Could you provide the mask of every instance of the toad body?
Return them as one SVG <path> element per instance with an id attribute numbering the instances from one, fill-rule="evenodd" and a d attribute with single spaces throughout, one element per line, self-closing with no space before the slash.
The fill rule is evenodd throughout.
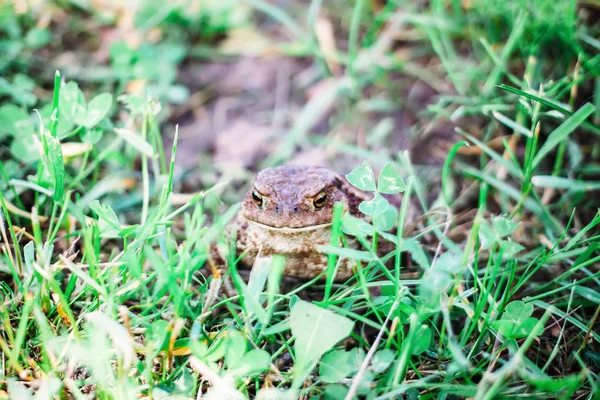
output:
<path id="1" fill-rule="evenodd" d="M 258 255 L 267 256 L 274 254 L 283 254 L 287 259 L 284 275 L 302 278 L 314 278 L 327 268 L 327 255 L 318 251 L 315 246 L 330 244 L 330 228 L 332 220 L 333 207 L 336 202 L 342 202 L 346 211 L 359 217 L 358 204 L 365 199 L 363 193 L 350 186 L 345 179 L 325 167 L 303 166 L 281 166 L 263 170 L 257 176 L 253 186 L 243 199 L 238 217 L 237 246 L 239 252 L 245 252 L 242 260 L 244 264 L 252 266 Z M 352 274 L 351 264 L 343 259 L 336 276 L 338 280 L 349 278 Z"/>

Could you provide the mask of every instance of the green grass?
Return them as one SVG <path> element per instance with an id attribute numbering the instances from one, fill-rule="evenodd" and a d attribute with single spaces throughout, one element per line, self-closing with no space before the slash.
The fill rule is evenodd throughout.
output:
<path id="1" fill-rule="evenodd" d="M 0 398 L 29 399 L 158 399 L 225 398 L 406 399 L 598 398 L 600 391 L 600 237 L 597 193 L 600 187 L 600 47 L 594 1 L 431 1 L 427 6 L 409 2 L 291 2 L 284 8 L 272 2 L 254 0 L 245 2 L 209 2 L 199 9 L 148 1 L 136 10 L 122 9 L 134 19 L 130 33 L 105 48 L 106 58 L 89 56 L 105 43 L 99 32 L 113 32 L 123 14 L 85 1 L 47 2 L 40 9 L 23 2 L 0 4 L 0 343 Z M 178 200 L 190 184 L 176 166 L 182 151 L 174 120 L 206 93 L 194 93 L 179 83 L 177 73 L 189 63 L 234 62 L 241 56 L 223 49 L 222 40 L 241 28 L 268 38 L 269 51 L 309 64 L 309 81 L 332 83 L 293 112 L 272 153 L 232 179 L 213 165 L 211 154 L 198 155 L 201 182 L 184 202 Z M 360 207 L 374 219 L 371 224 L 335 212 L 329 253 L 328 276 L 344 256 L 356 262 L 356 274 L 347 282 L 316 278 L 293 288 L 281 277 L 285 260 L 279 257 L 257 265 L 247 282 L 227 231 L 254 170 L 290 160 L 301 148 L 326 152 L 352 183 L 375 196 Z M 321 17 L 334 26 L 336 53 L 332 57 L 317 27 Z M 401 152 L 395 140 L 402 134 L 417 146 Z M 363 249 L 349 249 L 340 244 L 355 235 Z M 395 249 L 382 257 L 376 247 L 390 241 Z M 143 83 L 146 95 L 131 94 L 132 82 Z M 55 73 L 57 56 L 79 60 L 65 64 Z M 212 257 L 215 245 L 225 254 L 225 265 Z M 397 195 L 398 202 L 387 203 L 379 193 Z M 426 101 L 418 100 L 425 89 L 436 93 Z M 223 292 L 227 285 L 236 290 L 232 297 Z M 232 96 L 216 92 L 207 97 Z"/>

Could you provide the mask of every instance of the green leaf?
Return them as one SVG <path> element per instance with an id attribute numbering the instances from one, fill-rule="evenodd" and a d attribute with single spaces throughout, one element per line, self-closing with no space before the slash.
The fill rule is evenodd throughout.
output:
<path id="1" fill-rule="evenodd" d="M 101 204 L 98 200 L 95 200 L 90 203 L 89 208 L 97 214 L 99 219 L 98 224 L 100 232 L 100 236 L 104 238 L 113 238 L 118 237 L 121 230 L 121 225 L 117 216 L 113 209 L 109 205 L 105 205 Z"/>
<path id="2" fill-rule="evenodd" d="M 479 230 L 478 234 L 482 249 L 487 249 L 491 248 L 496 241 L 496 237 L 491 224 L 487 220 L 482 220 L 480 224 Z"/>
<path id="3" fill-rule="evenodd" d="M 321 361 L 319 368 L 320 379 L 328 383 L 335 383 L 357 372 L 364 357 L 364 351 L 359 348 L 355 348 L 349 351 L 341 350 L 335 350 L 326 354 Z"/>
<path id="4" fill-rule="evenodd" d="M 538 319 L 531 317 L 518 322 L 504 319 L 493 321 L 491 325 L 495 329 L 506 338 L 515 339 L 528 337 L 531 334 L 537 336 L 543 333 L 543 328 L 541 325 L 537 330 Z"/>
<path id="5" fill-rule="evenodd" d="M 269 325 L 270 319 L 276 307 L 276 299 L 279 293 L 279 287 L 283 273 L 285 268 L 286 260 L 285 256 L 278 254 L 273 254 L 268 270 L 267 295 L 267 305 L 265 317 L 261 322 L 265 327 Z"/>
<path id="6" fill-rule="evenodd" d="M 447 251 L 440 255 L 436 262 L 434 267 L 441 270 L 445 271 L 451 274 L 455 274 L 460 272 L 463 268 L 462 264 L 463 254 L 456 252 L 451 251 Z"/>
<path id="7" fill-rule="evenodd" d="M 526 303 L 522 301 L 519 300 L 508 303 L 502 316 L 502 319 L 510 319 L 516 321 L 521 321 L 531 316 L 534 310 L 534 306 L 530 303 Z"/>
<path id="8" fill-rule="evenodd" d="M 583 352 L 584 356 L 596 367 L 600 367 L 600 352 L 591 351 L 588 346 Z"/>
<path id="9" fill-rule="evenodd" d="M 118 101 L 122 102 L 132 115 L 142 115 L 147 111 L 148 101 L 145 97 L 133 95 L 122 95 L 118 97 Z"/>
<path id="10" fill-rule="evenodd" d="M 420 354 L 427 350 L 430 346 L 432 337 L 431 330 L 427 325 L 421 325 L 418 332 L 417 332 L 415 340 L 411 349 L 411 353 L 415 355 Z"/>
<path id="11" fill-rule="evenodd" d="M 145 336 L 146 343 L 156 350 L 163 350 L 168 348 L 169 340 L 169 323 L 164 320 L 158 319 L 153 322 L 149 325 L 148 330 Z M 206 349 L 207 345 L 203 342 L 200 342 Z"/>
<path id="12" fill-rule="evenodd" d="M 122 95 L 118 97 L 118 101 L 122 102 L 132 115 L 142 115 L 148 112 L 153 115 L 157 115 L 161 109 L 161 105 L 157 102 L 150 99 L 142 96 L 130 95 Z"/>
<path id="13" fill-rule="evenodd" d="M 82 141 L 82 142 L 91 144 L 93 145 L 99 142 L 103 135 L 103 130 L 99 128 L 95 128 L 91 129 L 86 129 L 81 133 L 80 137 Z"/>
<path id="14" fill-rule="evenodd" d="M 268 315 L 263 308 L 260 299 L 260 293 L 250 291 L 255 289 L 257 284 L 263 289 L 265 284 L 261 284 L 254 277 L 250 283 L 252 287 L 246 284 L 236 269 L 232 269 L 231 274 L 231 278 L 236 288 L 241 295 L 243 300 L 242 304 L 245 310 L 248 315 L 256 315 L 259 321 L 266 321 Z M 253 273 L 261 269 L 264 279 L 268 273 L 268 268 L 271 262 L 270 257 L 265 257 L 261 256 L 256 259 L 256 263 L 261 265 Z"/>
<path id="15" fill-rule="evenodd" d="M 600 292 L 591 288 L 583 286 L 574 286 L 574 290 L 577 294 L 585 299 L 590 301 L 596 304 L 600 305 Z"/>
<path id="16" fill-rule="evenodd" d="M 136 361 L 134 346 L 134 341 L 128 330 L 122 325 L 111 318 L 102 312 L 98 311 L 96 311 L 86 314 L 86 319 L 92 324 L 94 333 L 109 336 L 112 342 L 112 347 L 120 360 L 122 359 L 123 367 L 127 369 Z"/>
<path id="17" fill-rule="evenodd" d="M 516 230 L 520 223 L 511 221 L 503 216 L 492 216 L 491 223 L 485 220 L 481 221 L 479 232 L 479 237 L 482 249 L 489 249 L 496 243 L 508 236 Z M 512 250 L 521 251 L 514 247 L 513 245 Z"/>
<path id="18" fill-rule="evenodd" d="M 124 129 L 115 128 L 115 132 L 124 139 L 136 149 L 140 152 L 150 157 L 154 156 L 154 151 L 152 146 L 146 141 L 141 137 L 132 131 Z"/>
<path id="19" fill-rule="evenodd" d="M 503 251 L 502 255 L 504 259 L 509 259 L 514 257 L 515 256 L 525 248 L 521 245 L 513 241 L 509 240 L 503 240 L 499 242 L 501 247 Z"/>
<path id="20" fill-rule="evenodd" d="M 288 320 L 284 320 L 284 321 L 279 322 L 270 326 L 267 328 L 262 330 L 262 334 L 265 336 L 269 336 L 278 334 L 289 330 L 290 329 Z"/>
<path id="21" fill-rule="evenodd" d="M 85 115 L 85 118 L 76 120 L 78 123 L 88 128 L 91 128 L 98 124 L 107 114 L 112 106 L 113 98 L 111 94 L 107 93 L 103 93 L 94 97 L 89 103 L 87 107 L 87 111 Z"/>
<path id="22" fill-rule="evenodd" d="M 392 162 L 385 165 L 379 176 L 378 183 L 378 191 L 381 193 L 390 194 L 394 194 L 402 192 L 406 190 L 406 185 L 400 175 L 395 168 Z"/>
<path id="23" fill-rule="evenodd" d="M 330 384 L 325 387 L 322 393 L 322 400 L 344 400 L 349 392 L 349 387 L 342 384 Z"/>
<path id="24" fill-rule="evenodd" d="M 449 152 L 442 169 L 442 175 L 441 179 L 442 187 L 442 195 L 445 202 L 448 207 L 452 202 L 453 190 L 453 183 L 450 178 L 450 174 L 452 163 L 459 149 L 464 146 L 469 146 L 468 143 L 463 141 L 455 144 Z M 460 134 L 459 128 L 456 129 Z"/>
<path id="25" fill-rule="evenodd" d="M 544 329 L 542 325 L 538 326 L 537 325 L 539 321 L 537 318 L 530 317 L 525 319 L 518 324 L 516 324 L 512 332 L 511 338 L 523 338 L 527 337 L 531 334 L 538 336 L 543 333 Z"/>
<path id="26" fill-rule="evenodd" d="M 569 172 L 574 173 L 577 169 L 582 163 L 584 158 L 582 149 L 578 143 L 570 139 L 567 146 L 569 166 Z"/>
<path id="27" fill-rule="evenodd" d="M 363 219 L 359 218 L 353 216 L 348 213 L 343 216 L 342 223 L 342 229 L 344 233 L 357 237 L 363 237 L 372 236 L 374 230 L 373 226 Z"/>
<path id="28" fill-rule="evenodd" d="M 130 48 L 125 41 L 117 41 L 112 44 L 109 49 L 109 55 L 111 63 L 113 67 L 118 69 L 125 68 L 129 67 L 134 61 L 137 55 L 135 50 Z"/>
<path id="29" fill-rule="evenodd" d="M 357 393 L 362 396 L 366 396 L 369 392 L 372 392 L 373 388 L 372 384 L 374 379 L 374 375 L 373 372 L 367 369 L 364 374 L 362 379 L 358 387 Z"/>
<path id="30" fill-rule="evenodd" d="M 428 268 L 425 272 L 419 285 L 419 295 L 425 306 L 436 308 L 439 306 L 440 296 L 448 290 L 453 280 L 450 274 L 446 271 L 440 268 Z"/>
<path id="31" fill-rule="evenodd" d="M 65 118 L 59 118 L 56 129 L 57 131 L 57 137 L 61 140 L 71 137 L 71 135 L 74 130 L 75 126 L 74 122 L 69 119 Z"/>
<path id="32" fill-rule="evenodd" d="M 591 103 L 587 103 L 579 109 L 552 132 L 550 134 L 545 142 L 535 156 L 533 162 L 533 169 L 543 160 L 545 156 L 564 140 L 580 125 L 595 111 L 595 107 Z"/>
<path id="33" fill-rule="evenodd" d="M 7 135 L 10 135 L 19 138 L 19 136 L 31 136 L 34 132 L 34 127 L 27 112 L 13 104 L 6 104 L 0 107 L 0 139 Z"/>
<path id="34" fill-rule="evenodd" d="M 37 144 L 40 142 L 33 142 L 37 145 L 32 145 L 32 137 L 18 137 L 13 140 L 10 147 L 10 150 L 15 159 L 22 163 L 27 164 L 32 163 L 40 159 L 40 155 Z"/>
<path id="35" fill-rule="evenodd" d="M 354 169 L 346 175 L 346 178 L 350 184 L 357 188 L 361 190 L 374 192 L 377 190 L 373 171 L 369 164 L 364 160 L 363 163 L 358 167 Z"/>
<path id="36" fill-rule="evenodd" d="M 292 333 L 296 338 L 294 345 L 294 350 L 296 357 L 296 363 L 295 370 L 296 378 L 301 377 L 305 372 L 304 370 L 321 357 L 326 352 L 332 348 L 335 344 L 348 336 L 353 328 L 354 322 L 345 317 L 302 300 L 298 300 L 291 309 L 290 322 Z"/>
<path id="37" fill-rule="evenodd" d="M 271 271 L 271 267 L 274 263 L 273 259 L 269 256 L 258 256 L 253 264 L 251 273 L 247 285 L 247 291 L 248 295 L 255 299 L 259 308 L 262 310 L 261 301 L 261 297 L 264 291 L 268 277 Z M 276 260 L 282 257 L 283 259 L 283 265 L 285 265 L 285 256 L 277 254 Z M 281 265 L 280 261 L 275 261 L 275 262 L 279 268 Z"/>
<path id="38" fill-rule="evenodd" d="M 408 251 L 411 256 L 412 260 L 416 262 L 422 269 L 428 269 L 430 266 L 430 262 L 426 254 L 422 248 L 417 240 L 413 238 L 409 238 L 402 241 L 402 250 Z"/>
<path id="39" fill-rule="evenodd" d="M 396 355 L 394 351 L 390 349 L 383 349 L 376 352 L 373 357 L 371 363 L 371 369 L 377 374 L 382 373 L 387 370 L 396 357 Z"/>
<path id="40" fill-rule="evenodd" d="M 359 204 L 359 210 L 365 214 L 370 216 L 379 215 L 386 211 L 388 209 L 389 205 L 388 201 L 382 196 L 375 191 L 373 199 L 368 201 L 364 201 Z"/>
<path id="41" fill-rule="evenodd" d="M 574 114 L 560 105 L 554 102 L 539 97 L 530 93 L 522 91 L 516 88 L 503 84 L 497 86 L 502 89 L 518 95 L 540 103 L 554 110 L 558 111 L 562 114 L 569 115 L 569 116 Z M 584 121 L 582 125 L 591 130 L 597 134 L 600 134 L 600 128 L 592 123 L 586 122 Z"/>
<path id="42" fill-rule="evenodd" d="M 84 118 L 86 114 L 86 103 L 84 95 L 76 82 L 72 81 L 64 85 L 60 90 L 60 98 L 59 102 L 60 118 L 65 118 L 75 122 L 79 118 Z M 52 114 L 53 110 L 50 111 Z"/>
<path id="43" fill-rule="evenodd" d="M 530 317 L 533 313 L 534 309 L 533 304 L 520 301 L 513 301 L 507 305 L 503 314 L 500 320 L 493 321 L 491 325 L 493 328 L 497 329 L 499 333 L 508 338 L 523 338 L 529 336 L 530 334 L 539 335 L 543 332 L 543 326 L 537 327 L 538 322 L 537 318 Z"/>
<path id="44" fill-rule="evenodd" d="M 234 329 L 228 329 L 226 333 L 226 342 L 225 363 L 228 368 L 230 368 L 237 365 L 243 356 L 246 351 L 246 342 L 243 335 L 238 331 Z"/>
<path id="45" fill-rule="evenodd" d="M 243 355 L 243 356 L 234 366 L 227 371 L 229 375 L 237 377 L 246 377 L 255 375 L 263 372 L 269 370 L 271 361 L 269 353 L 260 349 L 254 349 Z"/>
<path id="46" fill-rule="evenodd" d="M 384 232 L 389 230 L 395 226 L 397 222 L 398 216 L 398 212 L 396 208 L 390 205 L 384 212 L 378 215 L 375 220 L 375 227 L 378 231 L 382 231 Z"/>
<path id="47" fill-rule="evenodd" d="M 564 189 L 574 192 L 586 192 L 600 190 L 600 181 L 583 181 L 553 176 L 539 175 L 531 178 L 532 184 L 537 187 L 549 188 Z"/>
<path id="48" fill-rule="evenodd" d="M 197 355 L 204 360 L 210 362 L 216 362 L 224 358 L 226 354 L 228 341 L 226 335 L 222 334 L 211 344 L 210 348 L 206 349 L 203 342 L 199 341 L 196 342 L 196 348 L 200 353 Z"/>
<path id="49" fill-rule="evenodd" d="M 14 77 L 12 83 L 0 76 L 0 95 L 5 95 L 10 96 L 15 103 L 24 105 L 31 108 L 38 101 L 37 96 L 33 91 L 36 85 L 34 81 L 26 75 L 18 73 Z"/>
<path id="50" fill-rule="evenodd" d="M 48 44 L 51 39 L 51 35 L 47 29 L 43 28 L 37 28 L 37 27 L 28 31 L 25 37 L 25 42 L 26 46 L 30 49 L 36 50 Z"/>
<path id="51" fill-rule="evenodd" d="M 45 131 L 44 133 L 47 149 L 46 157 L 54 185 L 53 200 L 56 202 L 62 201 L 64 195 L 65 179 L 65 171 L 62 150 L 59 140 L 51 135 L 49 131 Z"/>
<path id="52" fill-rule="evenodd" d="M 537 376 L 537 374 L 527 375 L 529 374 L 523 374 L 523 378 L 540 390 L 539 391 L 553 394 L 552 398 L 558 398 L 563 399 L 574 398 L 573 394 L 580 387 L 582 379 L 580 375 L 570 375 L 563 377 L 554 378 Z"/>
<path id="53" fill-rule="evenodd" d="M 501 334 L 506 337 L 512 337 L 512 333 L 513 329 L 516 325 L 516 323 L 512 321 L 508 320 L 501 319 L 499 320 L 494 321 L 489 325 L 498 331 Z"/>
<path id="54" fill-rule="evenodd" d="M 270 355 L 267 351 L 259 349 L 253 349 L 246 353 L 242 359 L 241 364 L 246 366 L 247 370 L 246 374 L 251 375 L 263 372 L 269 370 L 271 362 L 271 359 Z"/>
<path id="55" fill-rule="evenodd" d="M 495 111 L 492 111 L 492 115 L 499 121 L 516 132 L 520 133 L 525 136 L 530 138 L 533 137 L 531 131 L 515 121 L 512 120 L 507 117 L 499 112 Z"/>
<path id="56" fill-rule="evenodd" d="M 493 229 L 498 239 L 503 238 L 508 236 L 516 230 L 520 224 L 520 222 L 514 222 L 502 216 L 493 216 L 492 221 Z"/>

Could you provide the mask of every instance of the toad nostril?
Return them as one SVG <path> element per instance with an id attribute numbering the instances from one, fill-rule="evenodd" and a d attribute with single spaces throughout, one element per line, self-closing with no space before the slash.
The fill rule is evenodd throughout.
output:
<path id="1" fill-rule="evenodd" d="M 278 204 L 275 208 L 275 213 L 279 213 L 281 210 L 279 205 Z"/>
<path id="2" fill-rule="evenodd" d="M 293 212 L 296 213 L 299 211 L 298 207 L 296 206 L 293 207 Z"/>

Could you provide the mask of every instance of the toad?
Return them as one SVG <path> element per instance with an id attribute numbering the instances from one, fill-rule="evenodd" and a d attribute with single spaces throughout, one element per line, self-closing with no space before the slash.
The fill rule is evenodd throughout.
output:
<path id="1" fill-rule="evenodd" d="M 358 209 L 359 203 L 367 198 L 363 193 L 353 187 L 342 177 L 325 167 L 305 166 L 282 166 L 263 170 L 257 176 L 253 186 L 244 198 L 238 215 L 237 248 L 240 253 L 244 251 L 242 262 L 251 267 L 258 256 L 268 256 L 272 254 L 283 254 L 287 260 L 283 275 L 308 279 L 315 277 L 327 269 L 327 255 L 318 251 L 315 246 L 330 244 L 330 239 L 333 207 L 336 202 L 342 202 L 346 212 L 358 217 L 364 217 Z M 352 276 L 353 272 L 349 260 L 342 260 L 336 276 L 336 280 L 345 280 Z"/>

